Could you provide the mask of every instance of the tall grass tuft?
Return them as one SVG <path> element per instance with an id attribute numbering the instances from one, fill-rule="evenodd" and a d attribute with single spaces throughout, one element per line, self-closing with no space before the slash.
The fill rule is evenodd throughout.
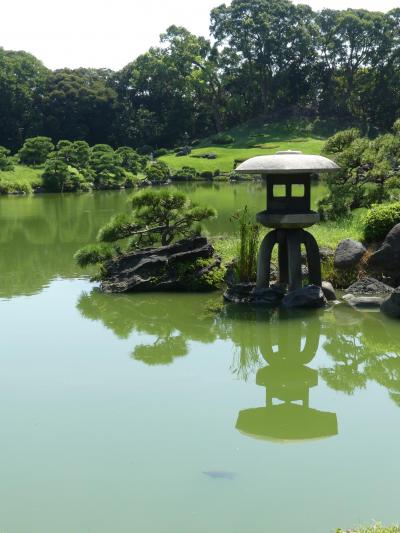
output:
<path id="1" fill-rule="evenodd" d="M 231 220 L 238 223 L 238 238 L 237 257 L 235 263 L 235 274 L 237 281 L 244 282 L 252 282 L 256 280 L 257 270 L 257 259 L 260 235 L 260 228 L 258 224 L 254 222 L 254 217 L 250 214 L 247 206 L 246 206 L 232 216 Z"/>

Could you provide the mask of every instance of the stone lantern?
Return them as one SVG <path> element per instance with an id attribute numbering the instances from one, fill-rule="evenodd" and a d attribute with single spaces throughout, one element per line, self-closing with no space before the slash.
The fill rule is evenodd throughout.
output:
<path id="1" fill-rule="evenodd" d="M 331 160 L 317 155 L 306 155 L 298 151 L 282 151 L 272 155 L 260 156 L 249 159 L 237 167 L 236 172 L 244 174 L 260 174 L 266 182 L 266 193 L 267 209 L 257 214 L 257 221 L 264 226 L 274 229 L 265 236 L 260 247 L 257 272 L 257 289 L 269 288 L 271 256 L 274 246 L 278 244 L 279 280 L 280 284 L 288 285 L 290 291 L 302 288 L 302 269 L 301 244 L 305 245 L 309 274 L 309 283 L 314 285 L 321 286 L 321 268 L 319 250 L 317 243 L 313 236 L 303 229 L 311 226 L 320 221 L 319 214 L 311 210 L 311 180 L 312 174 L 337 171 L 339 167 Z"/>

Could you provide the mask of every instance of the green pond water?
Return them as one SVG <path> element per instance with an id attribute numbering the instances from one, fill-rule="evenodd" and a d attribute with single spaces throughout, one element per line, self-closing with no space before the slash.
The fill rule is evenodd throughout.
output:
<path id="1" fill-rule="evenodd" d="M 0 381 L 0 533 L 101 533 L 105 532 L 188 533 L 228 532 L 321 533 L 377 520 L 386 523 L 399 522 L 400 476 L 400 330 L 398 322 L 385 319 L 377 312 L 358 312 L 341 304 L 322 311 L 287 314 L 227 306 L 218 316 L 208 309 L 222 298 L 219 294 L 102 295 L 74 263 L 71 256 L 79 247 L 93 240 L 100 226 L 126 204 L 126 192 L 60 196 L 8 197 L 0 199 L 0 312 L 1 336 Z M 216 207 L 220 217 L 207 225 L 211 234 L 231 232 L 230 214 L 245 203 L 255 210 L 263 207 L 265 197 L 258 185 L 182 187 L 198 200 Z"/>

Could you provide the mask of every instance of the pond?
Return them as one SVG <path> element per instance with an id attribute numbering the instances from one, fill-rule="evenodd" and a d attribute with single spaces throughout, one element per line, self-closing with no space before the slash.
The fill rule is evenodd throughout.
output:
<path id="1" fill-rule="evenodd" d="M 94 240 L 99 227 L 115 212 L 126 205 L 126 192 L 0 198 L 0 310 L 1 326 L 0 419 L 2 431 L 0 463 L 0 531 L 10 533 L 90 532 L 203 533 L 238 532 L 320 533 L 376 520 L 389 523 L 398 521 L 400 416 L 400 327 L 375 312 L 359 312 L 342 305 L 321 311 L 289 314 L 227 306 L 218 316 L 210 310 L 221 297 L 217 294 L 102 295 L 74 263 L 71 256 L 81 246 Z M 229 219 L 233 211 L 247 203 L 253 211 L 263 207 L 264 195 L 256 184 L 184 187 L 194 198 L 217 208 L 220 217 L 208 224 L 208 232 L 218 234 L 233 231 Z"/>

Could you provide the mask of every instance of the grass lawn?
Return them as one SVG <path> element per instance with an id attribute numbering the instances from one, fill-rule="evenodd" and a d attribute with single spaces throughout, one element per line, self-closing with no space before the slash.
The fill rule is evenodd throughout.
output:
<path id="1" fill-rule="evenodd" d="M 0 171 L 0 193 L 15 192 L 21 191 L 28 192 L 35 186 L 39 186 L 42 184 L 41 175 L 44 169 L 40 168 L 35 168 L 19 165 L 15 165 L 14 170 L 10 171 Z"/>
<path id="2" fill-rule="evenodd" d="M 309 126 L 301 122 L 297 123 L 293 121 L 278 124 L 268 123 L 261 123 L 254 121 L 233 129 L 227 132 L 235 138 L 235 142 L 229 145 L 220 146 L 213 144 L 211 137 L 204 139 L 192 152 L 189 156 L 178 157 L 173 153 L 159 158 L 175 170 L 187 166 L 193 167 L 199 172 L 207 170 L 229 172 L 234 169 L 234 161 L 247 159 L 255 156 L 272 154 L 280 150 L 299 150 L 305 153 L 314 154 L 319 154 L 326 139 L 311 132 Z M 211 152 L 217 155 L 217 159 L 211 160 L 195 157 L 202 154 Z"/>
<path id="3" fill-rule="evenodd" d="M 318 224 L 308 229 L 315 237 L 320 247 L 325 247 L 335 249 L 342 239 L 350 238 L 361 241 L 363 236 L 362 221 L 366 209 L 357 209 L 350 218 L 336 222 L 327 222 Z M 218 254 L 223 258 L 224 262 L 228 263 L 234 259 L 238 253 L 239 238 L 234 236 L 226 235 L 213 238 L 213 244 Z M 275 261 L 277 258 L 277 251 L 275 246 L 273 257 Z M 266 228 L 262 228 L 262 236 L 267 232 Z"/>

